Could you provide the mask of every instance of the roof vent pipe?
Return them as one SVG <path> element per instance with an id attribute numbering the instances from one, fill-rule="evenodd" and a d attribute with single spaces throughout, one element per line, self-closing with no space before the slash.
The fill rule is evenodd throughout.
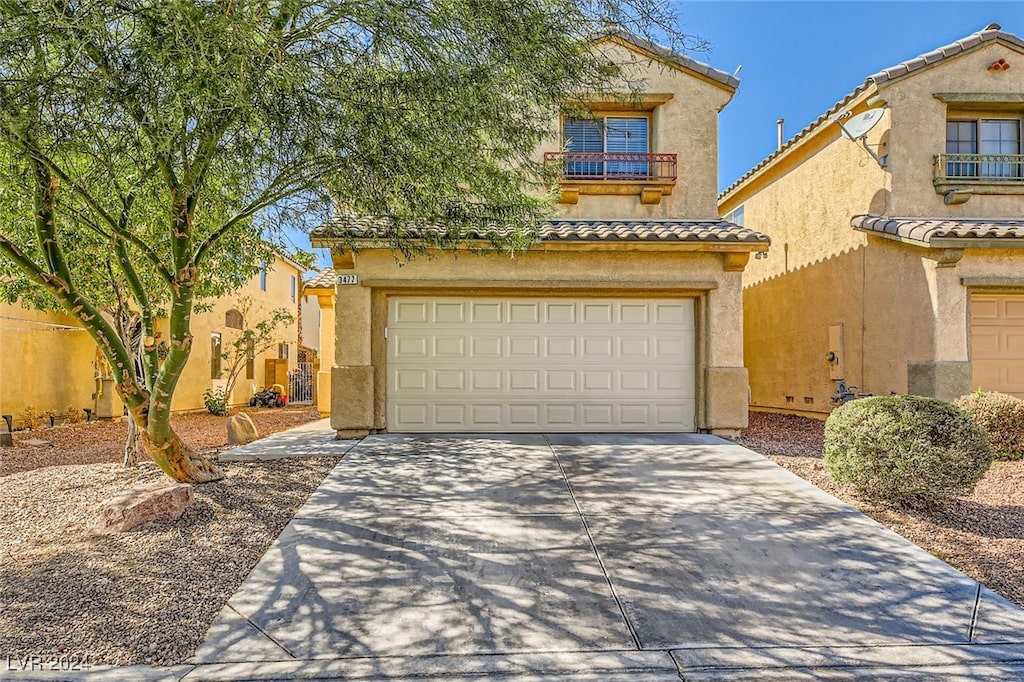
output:
<path id="1" fill-rule="evenodd" d="M 777 148 L 779 151 L 783 147 L 784 137 L 784 118 L 778 118 L 777 121 Z"/>

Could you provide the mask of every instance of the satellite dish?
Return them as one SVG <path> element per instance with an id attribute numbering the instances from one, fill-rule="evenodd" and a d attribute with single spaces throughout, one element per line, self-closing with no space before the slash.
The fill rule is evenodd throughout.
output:
<path id="1" fill-rule="evenodd" d="M 881 107 L 876 109 L 870 109 L 856 116 L 851 117 L 847 122 L 837 121 L 842 129 L 842 136 L 846 139 L 853 140 L 857 140 L 864 137 L 881 119 L 884 111 Z"/>

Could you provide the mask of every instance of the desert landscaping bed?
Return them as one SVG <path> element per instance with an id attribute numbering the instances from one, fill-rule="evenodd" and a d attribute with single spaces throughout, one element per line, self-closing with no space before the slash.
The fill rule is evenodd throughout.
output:
<path id="1" fill-rule="evenodd" d="M 17 446 L 0 452 L 0 540 L 0 660 L 82 655 L 93 665 L 146 663 L 164 665 L 182 662 L 197 648 L 214 617 L 298 509 L 336 463 L 338 458 L 289 459 L 252 463 L 223 462 L 224 480 L 195 487 L 195 502 L 178 521 L 146 524 L 123 534 L 103 536 L 90 532 L 102 501 L 138 484 L 167 479 L 150 461 L 127 471 L 119 463 L 124 424 L 95 422 L 16 435 L 50 441 L 54 447 Z M 225 447 L 225 418 L 204 414 L 175 416 L 175 427 L 192 446 L 212 453 Z M 317 413 L 307 407 L 281 410 L 259 410 L 252 414 L 263 435 L 317 419 Z"/>
<path id="2" fill-rule="evenodd" d="M 740 442 L 833 495 L 849 503 L 899 534 L 1018 604 L 1024 607 L 1024 461 L 994 462 L 971 495 L 958 498 L 944 509 L 928 512 L 893 511 L 874 505 L 860 498 L 847 486 L 835 483 L 825 469 L 822 454 L 824 422 L 798 416 L 751 412 L 750 428 L 744 432 Z"/>

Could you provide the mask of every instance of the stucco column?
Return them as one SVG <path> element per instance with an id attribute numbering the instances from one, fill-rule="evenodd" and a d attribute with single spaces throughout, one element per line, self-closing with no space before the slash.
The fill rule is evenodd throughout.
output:
<path id="1" fill-rule="evenodd" d="M 706 364 L 704 371 L 704 416 L 701 428 L 718 435 L 733 436 L 748 425 L 748 408 L 749 386 L 747 369 L 743 366 L 743 320 L 741 272 L 724 272 L 718 288 L 708 292 L 704 319 Z"/>
<path id="2" fill-rule="evenodd" d="M 322 416 L 329 416 L 331 412 L 331 379 L 332 369 L 335 363 L 335 336 L 336 332 L 335 323 L 335 295 L 317 295 L 320 312 L 319 345 L 320 351 L 320 369 L 317 374 L 317 408 Z"/>
<path id="3" fill-rule="evenodd" d="M 971 391 L 971 367 L 968 349 L 968 322 L 967 313 L 969 294 L 961 282 L 957 266 L 963 251 L 945 250 L 933 252 L 922 258 L 931 301 L 931 312 L 934 329 L 934 345 L 931 351 L 931 360 L 907 363 L 909 394 L 938 398 L 951 401 Z"/>
<path id="4" fill-rule="evenodd" d="M 334 365 L 331 370 L 331 424 L 340 438 L 365 436 L 373 427 L 374 374 L 371 359 L 371 290 L 359 284 L 336 286 Z"/>

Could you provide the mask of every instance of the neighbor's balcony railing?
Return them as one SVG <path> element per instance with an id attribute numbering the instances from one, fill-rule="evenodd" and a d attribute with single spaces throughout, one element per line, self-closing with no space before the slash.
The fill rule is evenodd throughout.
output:
<path id="1" fill-rule="evenodd" d="M 663 181 L 675 181 L 677 174 L 677 154 L 605 152 L 545 152 L 544 163 L 560 165 L 560 179 L 571 181 L 636 181 L 640 182 Z"/>
<path id="2" fill-rule="evenodd" d="M 985 154 L 943 153 L 935 155 L 935 166 L 934 170 L 936 183 L 1024 183 L 1024 154 Z"/>

